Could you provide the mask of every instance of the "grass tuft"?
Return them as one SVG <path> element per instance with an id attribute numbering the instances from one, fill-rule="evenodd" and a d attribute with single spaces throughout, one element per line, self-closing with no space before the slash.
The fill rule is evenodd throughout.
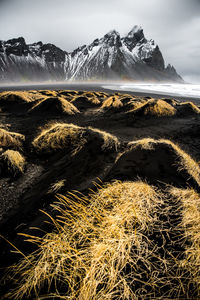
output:
<path id="1" fill-rule="evenodd" d="M 119 96 L 113 96 L 109 97 L 105 100 L 104 101 L 101 107 L 102 108 L 110 108 L 110 107 L 114 108 L 118 108 L 123 106 L 123 104 L 119 98 Z"/>
<path id="2" fill-rule="evenodd" d="M 60 180 L 52 184 L 48 192 L 49 193 L 57 193 L 61 188 L 65 186 L 65 184 L 66 180 L 64 179 L 62 180 Z"/>
<path id="3" fill-rule="evenodd" d="M 55 114 L 56 113 L 71 115 L 73 115 L 77 113 L 79 113 L 79 111 L 72 103 L 68 102 L 65 98 L 61 97 L 46 97 L 46 98 L 41 100 L 34 105 L 29 111 L 31 114 L 31 112 L 40 113 L 49 113 L 51 112 Z"/>
<path id="4" fill-rule="evenodd" d="M 180 263 L 183 266 L 189 271 L 191 275 L 188 279 L 188 286 L 196 283 L 197 287 L 198 295 L 200 298 L 200 196 L 197 192 L 190 188 L 186 189 L 171 188 L 170 191 L 171 195 L 175 197 L 181 204 L 181 209 L 182 221 L 180 225 L 179 224 L 180 228 L 184 228 L 184 235 L 183 240 L 186 246 L 185 253 L 183 258 Z"/>
<path id="5" fill-rule="evenodd" d="M 10 132 L 4 129 L 0 128 L 0 147 L 7 148 L 11 147 L 16 148 L 17 148 L 21 147 L 24 140 L 25 140 L 25 136 L 21 134 L 13 132 Z"/>
<path id="6" fill-rule="evenodd" d="M 135 114 L 139 114 L 147 116 L 152 116 L 161 117 L 174 116 L 176 113 L 176 109 L 171 105 L 165 101 L 163 100 L 158 100 L 152 99 L 154 100 L 149 100 L 144 103 L 139 104 L 132 110 L 128 112 L 132 112 Z"/>
<path id="7" fill-rule="evenodd" d="M 84 135 L 85 132 L 84 129 L 78 126 L 72 124 L 60 123 L 55 123 L 48 125 L 47 126 L 47 127 L 42 129 L 41 133 L 36 137 L 32 143 L 35 149 L 39 152 L 45 153 L 49 153 L 54 152 L 60 149 L 69 148 L 75 150 L 77 150 L 83 146 L 86 142 Z"/>
<path id="8" fill-rule="evenodd" d="M 12 150 L 8 150 L 1 154 L 0 158 L 3 164 L 4 168 L 6 168 L 6 172 L 13 175 L 17 175 L 22 173 L 24 172 L 25 162 L 25 158 L 17 151 Z"/>
<path id="9" fill-rule="evenodd" d="M 82 149 L 84 145 L 88 142 L 97 138 L 101 142 L 102 139 L 104 143 L 100 146 L 102 150 L 111 149 L 116 149 L 119 144 L 118 139 L 110 134 L 107 133 L 100 130 L 89 127 L 80 127 L 76 125 L 72 124 L 62 123 L 54 123 L 42 129 L 40 134 L 36 137 L 32 143 L 37 152 L 44 153 L 50 153 L 54 152 L 58 150 L 67 149 L 75 153 Z"/>

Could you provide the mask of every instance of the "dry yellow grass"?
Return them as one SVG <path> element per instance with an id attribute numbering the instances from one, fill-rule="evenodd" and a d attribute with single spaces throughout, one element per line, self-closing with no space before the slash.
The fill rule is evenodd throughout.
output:
<path id="1" fill-rule="evenodd" d="M 96 104 L 97 105 L 101 103 L 101 102 L 97 97 L 94 92 L 86 92 L 81 96 L 84 96 L 88 98 L 88 101 L 92 103 L 92 104 Z"/>
<path id="2" fill-rule="evenodd" d="M 176 114 L 176 110 L 173 106 L 169 104 L 165 101 L 161 100 L 157 100 L 153 99 L 154 100 L 149 100 L 144 103 L 139 104 L 132 110 L 129 112 L 137 113 L 135 114 L 140 113 L 143 115 L 155 116 L 160 117 L 169 116 L 173 116 Z"/>
<path id="3" fill-rule="evenodd" d="M 118 108 L 123 106 L 123 104 L 120 99 L 119 96 L 115 95 L 117 96 L 113 96 L 109 97 L 105 100 L 104 101 L 101 107 L 102 108 L 110 108 L 108 107 Z"/>
<path id="4" fill-rule="evenodd" d="M 96 128 L 90 127 L 88 127 L 91 133 L 91 137 L 92 139 L 94 134 L 98 134 L 98 137 L 101 137 L 103 139 L 102 150 L 111 149 L 117 150 L 120 144 L 118 138 L 115 136 L 109 133 Z"/>
<path id="5" fill-rule="evenodd" d="M 195 282 L 197 285 L 197 291 L 199 298 L 200 296 L 200 196 L 197 192 L 192 189 L 185 189 L 171 188 L 170 191 L 171 195 L 175 197 L 181 204 L 180 212 L 182 216 L 182 221 L 180 225 L 179 225 L 181 229 L 184 228 L 184 243 L 186 240 L 186 246 L 184 258 L 183 258 L 180 263 L 184 268 L 190 272 L 191 276 L 188 280 L 188 286 Z"/>
<path id="6" fill-rule="evenodd" d="M 9 291 L 4 299 L 43 299 L 42 290 L 44 286 L 48 294 L 43 295 L 48 299 L 54 298 L 75 300 L 130 299 L 136 300 L 141 299 L 199 299 L 200 293 L 200 208 L 200 197 L 194 190 L 173 188 L 167 189 L 165 194 L 156 188 L 140 181 L 136 182 L 124 182 L 116 181 L 98 188 L 95 192 L 86 197 L 82 195 L 70 193 L 66 196 L 59 196 L 57 203 L 53 204 L 54 209 L 58 211 L 58 216 L 56 220 L 50 217 L 55 227 L 53 232 L 47 234 L 43 237 L 24 235 L 28 241 L 38 245 L 38 250 L 21 260 L 19 264 L 11 267 L 11 271 L 15 273 L 15 278 L 17 285 L 15 289 Z M 167 242 L 165 238 L 177 233 L 176 240 L 177 248 L 182 247 L 183 253 L 170 252 L 170 247 L 175 247 L 174 242 Z M 181 217 L 178 223 L 170 214 L 170 210 Z M 162 236 L 164 245 L 159 244 Z M 155 241 L 151 240 L 153 234 Z M 169 219 L 163 218 L 168 215 Z M 191 284 L 194 290 L 191 291 Z"/>
<path id="7" fill-rule="evenodd" d="M 137 284 L 141 284 L 140 279 L 145 270 L 151 270 L 153 266 L 150 260 L 152 254 L 145 233 L 151 232 L 157 219 L 157 213 L 163 203 L 162 196 L 156 189 L 142 182 L 116 182 L 106 185 L 87 198 L 75 195 L 59 198 L 59 202 L 53 206 L 60 212 L 60 217 L 53 221 L 56 228 L 53 232 L 42 238 L 27 236 L 28 240 L 38 245 L 38 250 L 21 261 L 19 265 L 12 267 L 19 276 L 19 284 L 15 290 L 8 293 L 7 298 L 21 299 L 23 297 L 40 297 L 40 290 L 45 283 L 50 287 L 53 283 L 57 286 L 56 295 L 61 299 L 79 299 L 83 300 L 104 299 L 137 299 L 150 287 L 156 288 L 158 277 L 153 271 L 147 282 L 143 282 L 143 289 L 137 289 Z M 67 287 L 64 294 L 59 294 L 59 281 Z M 135 286 L 135 291 L 131 290 L 131 285 Z M 85 206 L 88 200 L 92 204 Z M 145 264 L 137 263 L 142 260 Z M 125 271 L 128 266 L 129 271 Z"/>
<path id="8" fill-rule="evenodd" d="M 6 91 L 1 93 L 0 94 L 0 101 L 3 100 L 7 100 L 13 102 L 11 101 L 16 101 L 16 100 L 21 102 L 22 103 L 29 103 L 34 101 L 38 99 L 41 99 L 41 95 L 38 93 L 33 92 L 29 91 Z"/>
<path id="9" fill-rule="evenodd" d="M 22 146 L 22 142 L 25 140 L 25 136 L 21 134 L 13 132 L 10 132 L 4 129 L 0 128 L 0 147 L 7 148 L 11 147 L 18 148 Z"/>
<path id="10" fill-rule="evenodd" d="M 58 94 L 58 92 L 57 91 L 47 90 L 40 90 L 37 92 L 43 95 L 56 97 Z"/>
<path id="11" fill-rule="evenodd" d="M 72 103 L 68 102 L 65 98 L 61 97 L 45 97 L 45 99 L 43 99 L 35 104 L 30 110 L 30 112 L 32 112 L 36 110 L 38 112 L 45 112 L 51 110 L 55 113 L 57 112 L 64 113 L 69 115 L 73 115 L 77 113 L 79 113 L 79 111 Z"/>
<path id="12" fill-rule="evenodd" d="M 8 172 L 15 175 L 21 173 L 23 173 L 25 165 L 25 159 L 18 151 L 10 150 L 6 150 L 0 157 L 0 159 L 3 160 L 4 167 L 6 166 Z"/>
<path id="13" fill-rule="evenodd" d="M 65 149 L 63 148 L 69 147 L 74 150 L 76 150 L 81 149 L 86 142 L 86 138 L 85 140 L 84 135 L 85 131 L 84 128 L 72 124 L 60 123 L 53 123 L 46 127 L 47 128 L 42 129 L 41 133 L 36 137 L 32 143 L 36 150 L 43 153 L 53 152 L 60 149 Z"/>
<path id="14" fill-rule="evenodd" d="M 65 184 L 66 180 L 64 179 L 62 180 L 60 180 L 52 184 L 48 192 L 49 193 L 57 193 Z"/>
<path id="15" fill-rule="evenodd" d="M 102 138 L 104 142 L 101 147 L 103 151 L 104 150 L 114 148 L 116 149 L 119 143 L 117 138 L 105 132 L 89 127 L 88 128 L 84 127 L 80 127 L 73 124 L 61 123 L 54 123 L 41 130 L 43 131 L 36 137 L 32 143 L 36 150 L 42 153 L 50 153 L 60 149 L 68 148 L 68 149 L 73 151 L 73 153 L 77 153 L 88 141 L 94 139 L 98 133 L 100 139 Z"/>

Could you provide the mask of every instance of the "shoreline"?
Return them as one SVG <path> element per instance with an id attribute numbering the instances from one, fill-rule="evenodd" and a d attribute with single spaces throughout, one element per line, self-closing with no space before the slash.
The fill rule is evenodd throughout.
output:
<path id="1" fill-rule="evenodd" d="M 157 99 L 160 98 L 166 98 L 175 99 L 181 101 L 192 101 L 197 104 L 200 104 L 200 97 L 189 96 L 171 95 L 170 95 L 166 93 L 155 92 L 147 90 L 144 90 L 138 91 L 137 87 L 135 91 L 133 91 L 133 87 L 131 90 L 127 89 L 121 90 L 119 84 L 119 89 L 118 86 L 113 86 L 113 89 L 109 88 L 111 84 L 100 84 L 78 83 L 66 83 L 68 84 L 62 83 L 54 83 L 52 84 L 48 83 L 40 84 L 36 83 L 38 84 L 24 85 L 8 85 L 0 86 L 0 92 L 7 91 L 34 90 L 80 90 L 102 92 L 113 93 L 117 92 L 122 93 L 127 93 L 131 95 L 139 96 L 144 97 L 150 96 Z M 108 85 L 108 87 L 105 86 Z"/>

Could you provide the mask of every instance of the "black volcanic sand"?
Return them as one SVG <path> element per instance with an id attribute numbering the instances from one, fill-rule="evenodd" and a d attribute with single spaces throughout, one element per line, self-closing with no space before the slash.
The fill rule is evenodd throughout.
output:
<path id="1" fill-rule="evenodd" d="M 39 210 L 41 209 L 51 214 L 55 214 L 50 206 L 55 199 L 56 192 L 49 192 L 50 188 L 55 182 L 64 180 L 64 184 L 59 193 L 64 194 L 72 190 L 77 190 L 86 194 L 90 188 L 94 188 L 93 183 L 99 178 L 104 182 L 110 181 L 114 179 L 127 180 L 137 180 L 138 177 L 158 186 L 168 184 L 179 187 L 192 187 L 199 191 L 198 183 L 194 181 L 186 171 L 181 171 L 175 166 L 178 158 L 171 146 L 161 143 L 156 146 L 155 150 L 138 148 L 132 149 L 128 143 L 145 138 L 160 139 L 167 139 L 177 144 L 197 161 L 200 161 L 200 119 L 197 106 L 196 111 L 191 108 L 184 110 L 177 97 L 174 102 L 172 97 L 162 97 L 167 104 L 176 110 L 176 114 L 171 116 L 157 116 L 149 114 L 137 115 L 134 111 L 136 103 L 145 103 L 155 97 L 133 93 L 124 95 L 119 92 L 106 92 L 101 88 L 92 89 L 99 93 L 87 94 L 88 100 L 84 109 L 83 103 L 85 95 L 84 91 L 76 92 L 61 90 L 52 93 L 43 89 L 34 94 L 40 93 L 38 98 L 60 97 L 78 107 L 77 111 L 73 109 L 62 114 L 59 101 L 55 101 L 55 108 L 51 101 L 50 113 L 44 113 L 44 106 L 37 105 L 36 113 L 32 113 L 37 100 L 20 105 L 18 110 L 14 97 L 7 106 L 1 100 L 2 94 L 0 94 L 0 118 L 1 128 L 25 135 L 25 141 L 17 150 L 24 155 L 27 163 L 23 175 L 8 176 L 0 163 L 0 233 L 24 253 L 28 253 L 34 249 L 33 244 L 23 243 L 23 238 L 17 233 L 36 233 L 29 227 L 39 227 L 46 231 L 51 230 L 51 225 L 43 221 L 50 220 Z M 64 147 L 50 153 L 40 153 L 33 148 L 32 141 L 40 132 L 40 128 L 49 123 L 71 123 L 82 128 L 93 127 L 109 133 L 117 137 L 119 142 L 111 147 L 104 147 L 102 133 L 86 131 L 85 135 L 86 143 L 74 156 L 69 149 Z M 13 249 L 6 241 L 1 240 L 1 269 L 20 259 L 20 254 L 9 253 Z M 101 107 L 104 101 L 111 96 L 121 100 L 122 105 L 116 106 Z M 91 102 L 94 97 L 100 99 L 100 104 Z M 0 145 L 1 153 L 10 148 Z M 75 102 L 74 97 L 79 97 L 82 105 L 78 105 L 78 98 Z M 85 92 L 90 89 L 85 87 Z M 15 110 L 11 109 L 13 104 Z"/>

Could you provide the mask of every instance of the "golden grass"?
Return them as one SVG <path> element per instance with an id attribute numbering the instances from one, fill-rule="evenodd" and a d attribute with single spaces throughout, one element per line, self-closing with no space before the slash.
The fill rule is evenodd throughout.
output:
<path id="1" fill-rule="evenodd" d="M 176 110 L 173 106 L 169 104 L 165 101 L 161 100 L 157 100 L 153 99 L 154 100 L 149 100 L 144 103 L 139 104 L 132 110 L 129 112 L 137 113 L 141 113 L 144 115 L 155 116 L 160 117 L 169 116 L 173 116 L 176 114 Z"/>
<path id="2" fill-rule="evenodd" d="M 64 179 L 62 180 L 60 180 L 54 183 L 53 183 L 48 191 L 48 193 L 57 193 L 61 188 L 65 186 L 65 184 L 66 180 Z"/>
<path id="3" fill-rule="evenodd" d="M 22 173 L 23 173 L 25 165 L 25 159 L 18 151 L 10 150 L 6 150 L 0 157 L 2 161 L 3 159 L 4 166 L 4 168 L 6 164 L 7 170 L 8 172 L 15 175 L 15 174 Z"/>
<path id="4" fill-rule="evenodd" d="M 200 196 L 192 189 L 180 189 L 172 187 L 165 190 L 165 194 L 156 188 L 140 181 L 136 182 L 124 182 L 116 181 L 99 187 L 96 192 L 91 192 L 87 197 L 82 195 L 70 193 L 66 196 L 59 196 L 57 202 L 51 206 L 59 213 L 56 219 L 50 217 L 54 225 L 54 231 L 42 237 L 23 234 L 28 241 L 37 245 L 38 249 L 27 257 L 23 258 L 17 265 L 12 266 L 10 270 L 15 274 L 14 279 L 17 284 L 15 289 L 9 291 L 4 299 L 48 299 L 54 298 L 75 300 L 130 299 L 200 299 Z M 175 243 L 184 250 L 175 255 L 171 247 L 176 247 Z M 176 233 L 175 241 L 166 242 L 165 238 Z M 172 216 L 177 214 L 181 217 L 178 222 Z M 160 245 L 159 236 L 163 238 L 163 246 Z M 43 298 L 42 290 L 48 291 Z M 163 216 L 168 216 L 168 222 Z M 154 235 L 154 240 L 148 239 Z"/>
<path id="5" fill-rule="evenodd" d="M 80 127 L 76 125 L 72 124 L 62 123 L 54 123 L 42 129 L 41 133 L 35 138 L 32 144 L 37 151 L 43 153 L 49 153 L 54 152 L 58 150 L 67 148 L 75 153 L 82 149 L 85 144 L 90 140 L 94 139 L 98 133 L 100 139 L 102 138 L 104 142 L 101 148 L 103 150 L 115 148 L 116 149 L 119 143 L 117 138 L 107 133 L 100 130 L 89 127 L 88 128 L 84 127 Z"/>
<path id="6" fill-rule="evenodd" d="M 101 103 L 101 102 L 95 94 L 94 92 L 85 92 L 82 96 L 84 97 L 85 96 L 88 100 L 90 102 L 93 104 L 96 104 L 97 105 Z"/>
<path id="7" fill-rule="evenodd" d="M 102 108 L 110 108 L 108 107 L 118 108 L 123 106 L 123 104 L 119 98 L 119 96 L 112 96 L 110 97 L 109 97 L 105 100 L 104 101 L 101 107 Z"/>
<path id="8" fill-rule="evenodd" d="M 182 204 L 181 207 L 182 221 L 180 225 L 179 224 L 180 228 L 184 228 L 184 241 L 187 241 L 185 251 L 185 255 L 180 264 L 186 268 L 190 272 L 191 276 L 188 280 L 188 286 L 194 282 L 197 284 L 198 295 L 200 298 L 200 196 L 197 192 L 192 189 L 185 189 L 171 188 L 170 191 L 171 195 L 175 197 Z"/>
<path id="9" fill-rule="evenodd" d="M 57 91 L 47 90 L 40 90 L 37 92 L 43 95 L 56 97 L 58 93 Z"/>
<path id="10" fill-rule="evenodd" d="M 86 140 L 84 137 L 85 130 L 81 127 L 77 126 L 73 124 L 59 123 L 53 123 L 46 127 L 47 128 L 42 129 L 41 133 L 36 137 L 32 143 L 35 149 L 40 152 L 45 153 L 52 152 L 69 147 L 75 150 L 81 149 L 86 142 Z"/>
<path id="11" fill-rule="evenodd" d="M 47 98 L 43 99 L 35 104 L 30 110 L 30 112 L 36 110 L 34 109 L 38 109 L 39 110 L 42 105 L 42 104 L 46 104 L 46 105 L 50 104 L 49 105 L 50 110 L 53 104 L 54 104 L 52 100 L 54 99 L 55 105 L 55 111 L 57 108 L 56 106 L 59 105 L 58 110 L 59 108 L 61 112 L 69 115 L 73 115 L 77 113 L 79 113 L 79 111 L 72 103 L 68 102 L 65 98 L 61 97 L 51 98 L 53 97 L 45 97 Z M 49 99 L 52 102 L 50 103 L 49 104 Z"/>
<path id="12" fill-rule="evenodd" d="M 21 134 L 13 132 L 10 132 L 4 129 L 0 128 L 0 147 L 8 148 L 11 147 L 18 148 L 22 146 L 22 142 L 25 140 L 25 136 Z"/>
<path id="13" fill-rule="evenodd" d="M 41 99 L 41 95 L 38 93 L 33 92 L 29 91 L 7 91 L 0 93 L 0 101 L 3 100 L 14 101 L 19 100 L 23 103 L 29 103 L 39 99 Z"/>
<path id="14" fill-rule="evenodd" d="M 103 138 L 103 144 L 101 148 L 103 150 L 109 149 L 113 149 L 117 151 L 118 148 L 120 144 L 118 138 L 115 136 L 109 133 L 96 128 L 90 127 L 88 127 L 88 128 L 93 136 L 96 132 L 98 135 L 98 136 Z"/>
<path id="15" fill-rule="evenodd" d="M 144 296 L 145 290 L 147 295 L 148 286 L 156 288 L 158 272 L 152 273 L 147 282 L 143 282 L 143 289 L 137 289 L 137 283 L 141 284 L 140 279 L 145 270 L 154 268 L 150 260 L 152 253 L 149 249 L 148 239 L 145 235 L 153 230 L 154 225 L 157 220 L 157 213 L 163 203 L 161 195 L 156 189 L 143 182 L 115 182 L 104 186 L 87 198 L 74 195 L 59 198 L 59 202 L 54 205 L 55 209 L 59 211 L 60 215 L 54 222 L 55 228 L 54 232 L 46 235 L 42 238 L 27 236 L 28 240 L 38 245 L 38 250 L 21 261 L 18 266 L 13 266 L 15 273 L 19 276 L 17 289 L 8 292 L 6 298 L 22 299 L 22 297 L 40 297 L 40 290 L 46 283 L 49 288 L 55 283 L 57 296 L 61 299 L 79 299 L 83 300 L 104 299 L 136 299 L 140 296 Z M 59 294 L 59 281 L 65 285 L 64 294 Z M 131 285 L 135 286 L 135 291 L 131 290 Z M 91 202 L 89 206 L 85 206 L 87 201 Z M 137 263 L 142 260 L 145 264 Z M 127 266 L 130 270 L 126 273 Z M 48 299 L 52 296 L 47 294 Z"/>

